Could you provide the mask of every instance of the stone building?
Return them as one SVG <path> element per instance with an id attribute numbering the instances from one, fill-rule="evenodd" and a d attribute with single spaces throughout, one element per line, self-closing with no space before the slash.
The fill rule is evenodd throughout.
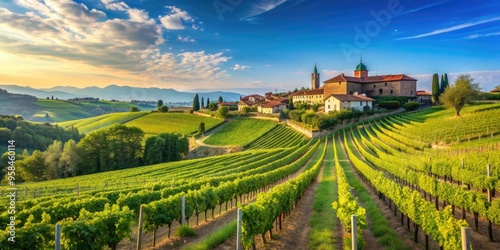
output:
<path id="1" fill-rule="evenodd" d="M 363 93 L 369 96 L 401 96 L 416 97 L 416 84 L 417 80 L 408 76 L 403 74 L 391 75 L 385 75 L 369 76 L 367 67 L 361 62 L 355 69 L 353 77 L 341 74 L 330 79 L 324 82 L 324 96 L 328 97 L 333 94 L 346 94 Z"/>

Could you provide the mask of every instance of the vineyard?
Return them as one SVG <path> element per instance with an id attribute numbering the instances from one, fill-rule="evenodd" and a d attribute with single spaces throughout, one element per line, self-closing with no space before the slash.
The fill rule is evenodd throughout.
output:
<path id="1" fill-rule="evenodd" d="M 241 210 L 241 244 L 248 249 L 350 249 L 352 238 L 357 239 L 357 249 L 462 249 L 461 227 L 471 227 L 470 243 L 474 249 L 500 249 L 500 127 L 500 104 L 469 105 L 463 109 L 461 117 L 454 117 L 452 111 L 435 108 L 358 122 L 325 138 L 306 140 L 304 136 L 284 125 L 265 120 L 249 119 L 234 119 L 205 140 L 206 144 L 243 146 L 247 149 L 237 153 L 194 159 L 43 182 L 16 184 L 15 243 L 9 242 L 9 227 L 0 232 L 0 249 L 47 249 L 55 246 L 56 225 L 60 226 L 60 249 L 130 249 L 138 246 L 144 249 L 157 245 L 164 249 L 208 249 L 236 249 L 236 211 Z M 147 124 L 146 134 L 165 132 L 167 120 L 176 127 L 175 114 L 126 113 L 122 115 L 87 119 L 64 124 L 85 128 L 107 124 L 106 118 L 130 125 Z M 0 224 L 10 224 L 8 189 L 2 185 Z M 199 234 L 189 245 L 174 233 L 189 227 Z M 207 128 L 218 125 L 219 120 L 203 117 L 206 121 Z M 351 215 L 356 215 L 357 224 L 355 236 L 351 231 Z M 197 117 L 192 126 L 197 127 L 202 117 Z M 310 217 L 301 218 L 295 215 L 308 213 Z M 225 215 L 232 216 L 232 220 L 222 221 Z M 211 243 L 216 234 L 218 239 Z"/>

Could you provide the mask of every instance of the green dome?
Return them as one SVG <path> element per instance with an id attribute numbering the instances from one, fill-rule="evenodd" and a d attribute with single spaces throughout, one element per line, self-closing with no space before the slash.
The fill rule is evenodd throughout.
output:
<path id="1" fill-rule="evenodd" d="M 356 70 L 361 71 L 367 71 L 367 67 L 362 63 L 361 63 L 357 65 Z"/>

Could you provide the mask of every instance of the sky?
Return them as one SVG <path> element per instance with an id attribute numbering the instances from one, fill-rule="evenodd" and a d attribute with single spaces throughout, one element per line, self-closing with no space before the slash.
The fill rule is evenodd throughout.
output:
<path id="1" fill-rule="evenodd" d="M 171 88 L 183 91 L 220 90 L 233 90 L 247 94 L 265 91 L 286 91 L 310 86 L 311 72 L 317 64 L 321 82 L 342 73 L 350 76 L 361 59 L 368 68 L 370 75 L 405 74 L 418 79 L 418 89 L 430 90 L 432 74 L 447 74 L 451 83 L 459 74 L 470 73 L 485 91 L 500 85 L 500 1 L 406 0 L 361 0 L 355 1 L 305 0 L 112 0 L 4 0 L 0 3 L 0 84 L 12 84 L 37 88 L 48 88 L 56 86 L 73 86 L 77 87 L 118 85 L 125 86 Z"/>

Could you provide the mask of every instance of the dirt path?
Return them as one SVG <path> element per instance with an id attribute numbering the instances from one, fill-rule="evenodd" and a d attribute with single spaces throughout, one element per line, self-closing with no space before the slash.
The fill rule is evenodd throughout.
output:
<path id="1" fill-rule="evenodd" d="M 213 134 L 217 132 L 231 122 L 229 119 L 215 128 L 206 133 L 201 137 L 199 139 L 195 140 L 196 144 L 200 146 L 212 148 L 222 148 L 226 149 L 230 147 L 228 146 L 218 146 L 206 144 L 203 141 Z"/>

